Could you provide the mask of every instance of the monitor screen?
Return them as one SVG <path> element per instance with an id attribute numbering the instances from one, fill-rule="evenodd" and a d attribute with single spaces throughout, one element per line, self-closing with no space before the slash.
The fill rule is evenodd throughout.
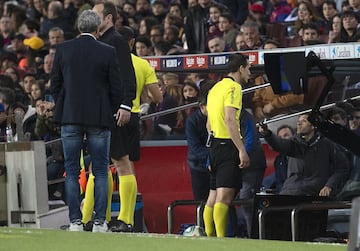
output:
<path id="1" fill-rule="evenodd" d="M 307 89 L 306 84 L 306 63 L 305 52 L 288 52 L 284 53 L 264 53 L 264 64 L 265 72 L 275 94 L 282 94 L 291 93 L 298 94 L 305 93 Z"/>

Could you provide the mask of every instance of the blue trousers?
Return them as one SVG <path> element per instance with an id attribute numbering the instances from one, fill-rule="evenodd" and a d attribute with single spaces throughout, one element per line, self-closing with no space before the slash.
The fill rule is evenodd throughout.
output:
<path id="1" fill-rule="evenodd" d="M 80 171 L 80 155 L 83 145 L 84 136 L 86 136 L 88 153 L 91 157 L 92 163 L 92 172 L 95 177 L 95 201 L 94 210 L 95 212 L 94 221 L 105 222 L 106 213 L 108 188 L 108 173 L 110 142 L 110 130 L 101 128 L 81 126 L 79 125 L 63 125 L 61 128 L 61 135 L 63 143 L 64 156 L 65 160 L 65 169 L 66 173 L 65 186 L 66 198 L 69 209 L 69 218 L 71 223 L 81 220 L 80 202 L 81 202 L 79 182 L 78 182 Z"/>

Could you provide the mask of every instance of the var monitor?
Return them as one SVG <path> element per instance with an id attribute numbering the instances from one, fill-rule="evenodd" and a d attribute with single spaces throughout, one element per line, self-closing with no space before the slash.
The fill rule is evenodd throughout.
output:
<path id="1" fill-rule="evenodd" d="M 294 52 L 272 53 L 264 53 L 264 66 L 265 72 L 275 94 L 284 94 L 288 93 L 301 94 L 306 92 L 306 63 L 305 52 Z"/>

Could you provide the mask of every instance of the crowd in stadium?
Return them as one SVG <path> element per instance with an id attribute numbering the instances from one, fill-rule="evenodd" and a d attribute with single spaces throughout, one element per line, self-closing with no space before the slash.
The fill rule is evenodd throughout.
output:
<path id="1" fill-rule="evenodd" d="M 206 53 L 263 49 L 266 44 L 272 43 L 276 47 L 284 47 L 337 42 L 355 42 L 359 39 L 358 19 L 360 1 L 282 1 L 278 0 L 264 1 L 232 1 L 220 0 L 216 1 L 206 0 L 193 1 L 140 0 L 115 1 L 118 12 L 116 27 L 129 26 L 133 29 L 136 35 L 133 53 L 139 57 L 197 53 Z M 57 44 L 77 36 L 76 19 L 83 10 L 92 8 L 94 2 L 81 0 L 71 1 L 53 1 L 35 0 L 33 1 L 5 1 L 1 2 L 0 36 L 1 90 L 1 130 L 2 140 L 5 141 L 6 127 L 10 124 L 15 135 L 14 116 L 5 116 L 19 110 L 27 115 L 24 121 L 24 131 L 29 133 L 31 139 L 41 139 L 44 135 L 35 133 L 34 124 L 36 113 L 36 102 L 41 103 L 49 93 L 51 67 Z M 169 73 L 164 74 L 158 73 L 160 89 L 171 96 L 170 101 L 163 104 L 146 104 L 145 98 L 142 112 L 147 113 L 175 107 L 193 101 L 201 80 L 209 77 L 216 79 L 216 76 L 195 74 L 180 75 Z M 162 138 L 168 134 L 184 136 L 185 113 L 163 116 L 160 121 L 144 122 L 143 129 L 143 138 Z M 50 103 L 44 103 L 38 108 L 49 110 Z"/>

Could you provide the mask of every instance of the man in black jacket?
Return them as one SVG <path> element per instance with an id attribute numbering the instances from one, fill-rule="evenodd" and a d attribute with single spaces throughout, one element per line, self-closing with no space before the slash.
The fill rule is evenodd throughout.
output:
<path id="1" fill-rule="evenodd" d="M 123 90 L 121 89 L 120 68 L 115 49 L 95 39 L 102 19 L 93 11 L 87 9 L 78 18 L 78 29 L 82 34 L 77 38 L 58 45 L 55 56 L 51 76 L 51 90 L 56 104 L 54 116 L 54 122 L 61 122 L 61 135 L 63 143 L 66 176 L 65 185 L 67 202 L 69 209 L 70 231 L 82 231 L 83 227 L 81 222 L 80 201 L 80 189 L 78 181 L 80 170 L 80 152 L 83 146 L 83 139 L 86 134 L 89 152 L 92 162 L 92 171 L 95 177 L 95 211 L 93 232 L 107 232 L 107 226 L 105 219 L 108 189 L 108 169 L 110 141 L 110 128 L 115 127 L 114 112 L 119 118 L 120 110 L 120 102 L 122 98 Z"/>
<path id="2" fill-rule="evenodd" d="M 127 130 L 123 126 L 130 121 L 131 115 L 132 102 L 136 95 L 136 83 L 134 70 L 131 59 L 130 50 L 127 40 L 115 30 L 115 23 L 117 16 L 116 8 L 114 4 L 110 2 L 99 2 L 94 5 L 93 10 L 99 14 L 102 20 L 100 27 L 100 35 L 99 40 L 115 47 L 121 67 L 120 68 L 121 73 L 122 87 L 124 95 L 121 101 L 120 123 L 118 127 L 114 128 L 111 133 L 110 155 L 119 176 L 119 189 L 121 192 L 120 201 L 121 207 L 117 222 L 111 227 L 111 231 L 116 232 L 129 232 L 133 231 L 133 220 L 136 202 L 137 190 L 137 183 L 133 168 L 129 159 L 129 145 L 126 141 L 127 137 Z"/>
<path id="3" fill-rule="evenodd" d="M 297 136 L 289 139 L 282 139 L 276 136 L 264 125 L 259 125 L 259 132 L 263 134 L 265 139 L 274 150 L 291 157 L 288 163 L 288 174 L 281 191 L 280 194 L 287 195 L 326 196 L 335 195 L 344 183 L 348 177 L 349 167 L 349 162 L 343 151 L 334 143 L 321 135 L 316 129 L 308 120 L 308 114 L 299 116 L 297 124 Z"/>
<path id="4" fill-rule="evenodd" d="M 197 5 L 189 9 L 186 16 L 184 29 L 185 31 L 188 48 L 188 53 L 202 53 L 207 52 L 206 38 L 207 32 L 207 21 L 209 17 L 209 8 L 213 0 L 200 0 Z"/>

